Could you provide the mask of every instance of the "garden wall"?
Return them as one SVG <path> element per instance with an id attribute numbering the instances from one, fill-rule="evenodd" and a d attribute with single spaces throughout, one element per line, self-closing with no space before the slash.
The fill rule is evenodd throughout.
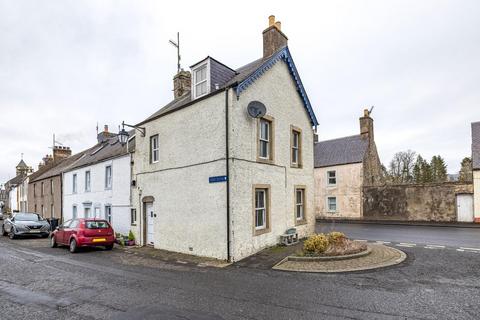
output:
<path id="1" fill-rule="evenodd" d="M 448 182 L 450 183 L 430 184 L 396 185 L 389 185 L 363 188 L 363 218 L 366 220 L 386 220 L 409 221 L 424 221 L 449 222 L 457 220 L 456 205 L 456 194 L 473 193 L 473 185 L 471 184 Z"/>

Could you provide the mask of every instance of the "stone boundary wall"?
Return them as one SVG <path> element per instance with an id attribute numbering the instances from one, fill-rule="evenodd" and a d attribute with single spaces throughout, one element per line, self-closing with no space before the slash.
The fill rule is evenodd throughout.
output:
<path id="1" fill-rule="evenodd" d="M 469 183 L 465 183 L 445 182 L 447 183 L 431 184 L 387 185 L 381 186 L 367 186 L 363 188 L 363 220 L 382 220 L 415 221 L 453 222 L 457 221 L 456 202 L 456 194 L 473 194 L 473 184 Z"/>

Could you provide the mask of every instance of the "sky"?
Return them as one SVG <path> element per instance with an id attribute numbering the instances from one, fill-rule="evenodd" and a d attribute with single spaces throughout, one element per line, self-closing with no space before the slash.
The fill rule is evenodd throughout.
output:
<path id="1" fill-rule="evenodd" d="M 320 141 L 359 133 L 358 119 L 366 107 L 374 106 L 375 137 L 381 161 L 387 165 L 395 152 L 411 149 L 428 158 L 440 153 L 445 159 L 450 173 L 458 171 L 461 159 L 471 154 L 470 123 L 480 119 L 480 1 L 473 0 L 371 1 L 243 1 L 230 4 L 224 1 L 86 1 L 52 0 L 48 1 L 0 0 L 0 184 L 15 176 L 15 168 L 23 152 L 25 162 L 36 169 L 42 157 L 51 152 L 52 134 L 56 134 L 56 140 L 78 152 L 96 143 L 96 126 L 109 125 L 110 131 L 117 132 L 121 122 L 138 123 L 173 99 L 173 77 L 176 72 L 176 50 L 167 42 L 180 32 L 182 67 L 186 69 L 194 63 L 209 55 L 233 68 L 237 68 L 262 56 L 262 31 L 267 27 L 269 14 L 274 14 L 282 24 L 282 30 L 289 38 L 289 47 L 320 124 L 318 129 Z"/>

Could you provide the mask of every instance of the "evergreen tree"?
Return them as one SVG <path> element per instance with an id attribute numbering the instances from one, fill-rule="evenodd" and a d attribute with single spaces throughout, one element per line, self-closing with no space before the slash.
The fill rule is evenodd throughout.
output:
<path id="1" fill-rule="evenodd" d="M 470 182 L 473 180 L 472 165 L 472 161 L 470 157 L 466 157 L 462 160 L 461 165 L 461 169 L 459 173 L 459 181 L 464 182 Z"/>
<path id="2" fill-rule="evenodd" d="M 439 155 L 437 156 L 433 156 L 431 161 L 430 164 L 432 176 L 432 181 L 438 183 L 447 181 L 447 167 L 443 158 Z"/>
<path id="3" fill-rule="evenodd" d="M 418 155 L 413 170 L 413 179 L 415 183 L 421 183 L 425 182 L 423 180 L 422 168 L 424 160 L 421 156 L 422 155 Z"/>

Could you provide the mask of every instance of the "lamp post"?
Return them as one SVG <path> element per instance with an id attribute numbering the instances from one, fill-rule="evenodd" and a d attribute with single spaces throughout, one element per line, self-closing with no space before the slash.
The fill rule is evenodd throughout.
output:
<path id="1" fill-rule="evenodd" d="M 127 142 L 129 137 L 129 133 L 126 131 L 124 127 L 126 126 L 132 128 L 133 128 L 141 133 L 141 136 L 144 137 L 145 135 L 145 129 L 146 128 L 133 125 L 125 124 L 123 120 L 122 124 L 122 128 L 119 132 L 117 136 L 119 141 L 121 145 L 125 145 Z"/>

